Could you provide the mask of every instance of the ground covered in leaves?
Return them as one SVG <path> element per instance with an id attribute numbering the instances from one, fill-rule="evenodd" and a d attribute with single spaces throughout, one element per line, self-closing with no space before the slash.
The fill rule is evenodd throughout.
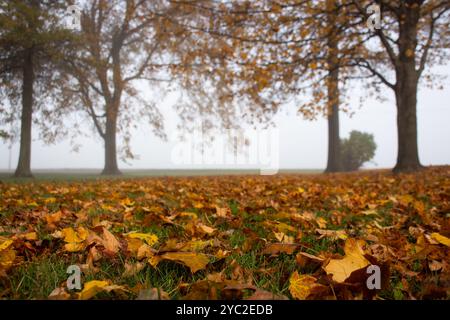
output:
<path id="1" fill-rule="evenodd" d="M 131 179 L 59 182 L 38 181 L 21 183 L 0 183 L 0 298 L 13 299 L 314 299 L 448 299 L 450 292 L 450 167 L 428 169 L 416 174 L 393 175 L 387 172 L 326 175 L 235 176 Z M 70 265 L 78 265 L 82 271 L 82 290 L 67 290 L 67 270 Z M 381 290 L 367 289 L 367 268 L 375 264 L 381 269 Z"/>

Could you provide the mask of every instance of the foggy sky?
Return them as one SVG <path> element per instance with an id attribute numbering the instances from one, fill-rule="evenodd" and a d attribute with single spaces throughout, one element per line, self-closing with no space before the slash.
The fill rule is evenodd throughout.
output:
<path id="1" fill-rule="evenodd" d="M 284 108 L 282 112 L 275 118 L 280 134 L 279 152 L 280 168 L 313 169 L 325 169 L 327 158 L 327 121 L 323 118 L 313 122 L 304 120 L 301 116 L 297 115 L 295 106 L 291 105 Z M 355 90 L 350 103 L 351 108 L 355 113 L 352 118 L 340 112 L 341 137 L 347 137 L 351 130 L 359 130 L 373 134 L 378 147 L 373 163 L 366 164 L 367 168 L 389 168 L 395 166 L 397 149 L 396 111 L 392 90 L 386 88 L 385 92 L 386 102 L 381 102 L 371 99 L 364 102 L 362 109 L 359 109 L 359 96 L 362 92 Z M 420 161 L 425 165 L 435 165 L 450 164 L 450 82 L 447 78 L 443 84 L 445 90 L 432 90 L 421 87 L 418 96 L 418 138 Z M 71 147 L 67 139 L 55 145 L 46 146 L 37 140 L 38 132 L 33 129 L 32 159 L 31 169 L 50 169 L 79 168 L 102 169 L 104 160 L 103 141 L 93 133 L 91 124 L 87 122 L 84 130 L 93 138 L 80 138 L 76 141 L 83 146 L 78 153 L 71 152 Z M 173 141 L 165 142 L 154 136 L 151 131 L 142 124 L 132 138 L 132 149 L 141 158 L 128 164 L 118 161 L 121 169 L 162 169 L 181 168 L 172 162 L 171 153 L 174 145 Z M 171 107 L 174 99 L 169 97 L 160 109 L 165 117 L 166 132 L 171 136 L 177 123 L 177 118 Z M 7 145 L 0 141 L 0 170 L 8 169 L 10 153 Z M 11 169 L 15 169 L 18 160 L 19 146 L 16 142 L 11 151 Z M 450 75 L 450 66 L 439 70 L 446 75 Z"/>

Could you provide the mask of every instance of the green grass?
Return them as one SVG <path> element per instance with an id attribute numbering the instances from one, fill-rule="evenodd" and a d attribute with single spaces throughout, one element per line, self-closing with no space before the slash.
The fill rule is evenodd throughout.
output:
<path id="1" fill-rule="evenodd" d="M 200 271 L 193 275 L 191 273 L 187 267 L 168 261 L 161 261 L 156 269 L 146 264 L 143 270 L 131 276 L 122 276 L 125 270 L 123 257 L 119 257 L 113 260 L 102 260 L 96 273 L 90 272 L 82 273 L 82 283 L 94 280 L 110 280 L 117 285 L 125 285 L 129 288 L 133 288 L 140 284 L 149 287 L 155 287 L 160 288 L 169 293 L 173 298 L 177 298 L 178 291 L 177 290 L 179 284 L 183 282 L 193 282 L 204 278 L 206 272 Z M 54 254 L 38 258 L 23 264 L 8 276 L 10 277 L 0 280 L 10 282 L 3 285 L 12 288 L 8 295 L 14 299 L 48 299 L 49 294 L 56 288 L 60 286 L 68 278 L 67 269 L 71 264 L 76 264 L 75 256 L 65 256 L 65 260 L 58 255 Z M 96 296 L 97 299 L 110 298 L 114 298 L 114 294 L 102 294 Z M 127 298 L 136 298 L 137 294 L 130 292 Z"/>
<path id="2" fill-rule="evenodd" d="M 123 175 L 117 176 L 103 176 L 100 169 L 40 169 L 38 170 L 32 170 L 33 174 L 33 178 L 15 178 L 12 171 L 0 170 L 0 181 L 8 183 L 26 183 L 32 181 L 72 181 L 87 180 L 110 179 L 129 179 L 151 177 L 160 177 L 171 176 L 178 177 L 201 176 L 245 175 L 260 175 L 259 170 L 247 169 L 159 169 L 126 169 L 122 170 Z M 284 169 L 279 171 L 279 174 L 318 174 L 324 171 L 319 169 Z"/>
<path id="3" fill-rule="evenodd" d="M 53 255 L 37 258 L 20 266 L 4 281 L 10 281 L 10 286 L 13 299 L 47 299 L 49 295 L 55 288 L 59 287 L 62 282 L 66 280 L 68 276 L 66 273 L 67 267 L 72 264 L 70 258 L 63 259 L 59 256 Z"/>

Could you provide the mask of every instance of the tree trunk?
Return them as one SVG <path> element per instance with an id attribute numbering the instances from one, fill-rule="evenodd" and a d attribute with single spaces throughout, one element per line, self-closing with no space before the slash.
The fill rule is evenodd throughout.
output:
<path id="1" fill-rule="evenodd" d="M 20 151 L 18 165 L 14 175 L 17 177 L 32 177 L 30 165 L 31 165 L 31 151 L 32 129 L 33 98 L 34 73 L 33 54 L 33 48 L 28 48 L 25 53 L 23 67 L 23 76 L 22 99 L 21 131 L 20 140 Z"/>
<path id="2" fill-rule="evenodd" d="M 339 122 L 339 108 L 338 104 L 334 104 L 332 108 L 331 112 L 328 116 L 328 158 L 327 167 L 325 171 L 326 173 L 338 172 L 342 170 L 341 161 L 340 143 Z"/>
<path id="3" fill-rule="evenodd" d="M 419 160 L 417 137 L 417 117 L 416 113 L 417 103 L 417 93 L 419 74 L 416 67 L 417 27 L 419 20 L 419 12 L 420 8 L 405 6 L 404 19 L 400 25 L 399 42 L 399 56 L 396 69 L 397 82 L 395 86 L 395 90 L 397 109 L 398 145 L 398 153 L 397 162 L 393 172 L 407 172 L 419 170 L 422 167 Z"/>
<path id="4" fill-rule="evenodd" d="M 117 160 L 116 136 L 117 132 L 117 114 L 109 114 L 107 117 L 105 134 L 104 138 L 105 146 L 105 163 L 104 168 L 101 175 L 120 175 L 121 173 L 118 167 Z"/>
<path id="5" fill-rule="evenodd" d="M 419 160 L 417 134 L 417 118 L 416 114 L 417 102 L 417 79 L 415 74 L 410 75 L 407 73 L 403 75 L 401 82 L 396 91 L 397 117 L 398 141 L 398 153 L 397 162 L 393 172 L 409 172 L 418 170 L 422 168 Z"/>
<path id="6" fill-rule="evenodd" d="M 328 106 L 327 110 L 328 114 L 328 161 L 326 171 L 327 173 L 338 172 L 342 170 L 341 163 L 340 141 L 339 124 L 339 100 L 340 96 L 339 91 L 339 68 L 338 45 L 338 38 L 337 31 L 335 30 L 328 35 L 328 55 L 327 59 L 328 65 L 327 94 L 328 92 L 327 102 Z M 331 15 L 328 22 L 331 26 L 335 24 L 335 15 Z M 336 3 L 331 2 L 335 7 Z"/>

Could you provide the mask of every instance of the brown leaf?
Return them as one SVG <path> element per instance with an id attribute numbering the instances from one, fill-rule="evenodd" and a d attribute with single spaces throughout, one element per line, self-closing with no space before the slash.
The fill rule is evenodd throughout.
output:
<path id="1" fill-rule="evenodd" d="M 130 277 L 135 275 L 141 271 L 145 266 L 145 263 L 138 262 L 136 263 L 131 263 L 125 262 L 124 268 L 125 266 L 125 271 L 123 272 L 122 277 Z"/>
<path id="2" fill-rule="evenodd" d="M 138 295 L 137 300 L 170 300 L 169 296 L 166 292 L 161 289 L 157 288 L 150 288 L 148 289 L 144 289 L 140 290 Z"/>
<path id="3" fill-rule="evenodd" d="M 58 287 L 60 288 L 55 288 L 50 294 L 48 298 L 51 300 L 67 300 L 71 298 L 71 295 L 62 287 Z"/>
<path id="4" fill-rule="evenodd" d="M 297 264 L 301 267 L 304 267 L 310 263 L 321 264 L 323 263 L 324 259 L 307 253 L 305 252 L 299 252 L 296 256 L 296 260 Z"/>
<path id="5" fill-rule="evenodd" d="M 119 242 L 114 235 L 105 228 L 103 228 L 103 233 L 102 237 L 103 239 L 102 243 L 105 248 L 106 253 L 112 255 L 116 254 L 119 250 L 120 248 L 120 244 Z"/>
<path id="6" fill-rule="evenodd" d="M 285 253 L 289 255 L 293 254 L 297 249 L 299 247 L 297 244 L 277 243 L 272 243 L 267 245 L 265 249 L 263 250 L 263 254 L 273 255 L 277 255 L 281 253 Z"/>
<path id="7" fill-rule="evenodd" d="M 256 289 L 254 293 L 249 297 L 245 300 L 289 300 L 289 298 L 283 295 L 274 294 L 274 293 L 260 289 Z"/>

